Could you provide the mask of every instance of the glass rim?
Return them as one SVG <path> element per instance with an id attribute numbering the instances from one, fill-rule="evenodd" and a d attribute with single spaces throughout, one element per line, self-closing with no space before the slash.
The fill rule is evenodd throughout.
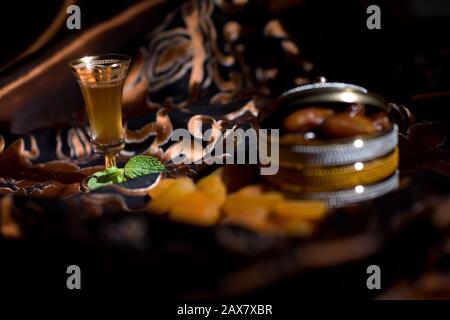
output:
<path id="1" fill-rule="evenodd" d="M 131 63 L 132 57 L 124 54 L 106 53 L 107 54 L 90 55 L 75 59 L 72 60 L 68 63 L 71 68 L 75 69 L 80 66 L 85 66 L 89 62 L 94 62 L 94 66 L 95 65 L 113 64 L 114 63 L 120 64 Z"/>

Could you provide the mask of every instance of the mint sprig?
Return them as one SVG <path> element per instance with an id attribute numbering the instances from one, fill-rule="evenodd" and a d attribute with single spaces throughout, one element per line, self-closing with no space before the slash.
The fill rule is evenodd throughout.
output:
<path id="1" fill-rule="evenodd" d="M 160 172 L 164 171 L 165 169 L 164 165 L 156 158 L 148 156 L 139 155 L 131 158 L 125 166 L 124 171 L 126 177 L 132 179 L 141 176 L 153 173 Z"/>
<path id="2" fill-rule="evenodd" d="M 93 190 L 107 185 L 124 182 L 130 179 L 132 179 L 149 174 L 154 173 L 163 172 L 165 169 L 164 165 L 155 157 L 140 155 L 131 158 L 126 164 L 124 169 L 113 167 L 94 173 L 92 177 L 89 180 L 87 185 L 90 190 Z"/>

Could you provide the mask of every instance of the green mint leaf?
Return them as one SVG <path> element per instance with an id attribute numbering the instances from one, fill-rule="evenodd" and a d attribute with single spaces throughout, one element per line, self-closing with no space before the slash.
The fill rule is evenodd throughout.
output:
<path id="1" fill-rule="evenodd" d="M 149 156 L 139 155 L 131 158 L 125 166 L 124 171 L 126 177 L 131 179 L 135 178 L 152 173 L 163 172 L 165 169 L 164 165 L 156 158 Z"/>
<path id="2" fill-rule="evenodd" d="M 92 190 L 108 185 L 113 183 L 113 181 L 107 181 L 101 182 L 96 178 L 98 177 L 93 177 L 88 180 L 88 184 L 87 184 L 89 189 Z"/>
<path id="3" fill-rule="evenodd" d="M 110 167 L 102 171 L 97 172 L 93 174 L 93 177 L 88 180 L 88 188 L 92 190 L 111 184 L 116 183 L 120 183 L 125 181 L 124 172 L 124 171 L 125 170 L 114 167 Z"/>
<path id="4" fill-rule="evenodd" d="M 101 171 L 96 172 L 88 181 L 88 188 L 92 190 L 112 184 L 120 183 L 124 182 L 128 179 L 136 178 L 145 175 L 164 171 L 165 169 L 164 165 L 156 158 L 150 156 L 138 155 L 140 156 L 135 156 L 130 159 L 123 169 L 115 167 L 111 167 Z"/>
<path id="5" fill-rule="evenodd" d="M 120 170 L 119 168 L 115 167 L 110 167 L 101 171 L 99 171 L 93 174 L 94 177 L 101 178 L 106 178 L 117 174 Z"/>
<path id="6" fill-rule="evenodd" d="M 126 181 L 126 178 L 124 174 L 124 169 L 119 169 L 119 170 L 112 178 L 113 182 L 116 183 L 121 183 Z"/>

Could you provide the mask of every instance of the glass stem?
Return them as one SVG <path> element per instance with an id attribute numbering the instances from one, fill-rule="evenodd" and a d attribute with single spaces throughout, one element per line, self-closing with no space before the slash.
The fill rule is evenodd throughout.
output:
<path id="1" fill-rule="evenodd" d="M 116 154 L 114 153 L 104 154 L 105 162 L 105 169 L 112 167 L 117 167 L 116 158 Z"/>

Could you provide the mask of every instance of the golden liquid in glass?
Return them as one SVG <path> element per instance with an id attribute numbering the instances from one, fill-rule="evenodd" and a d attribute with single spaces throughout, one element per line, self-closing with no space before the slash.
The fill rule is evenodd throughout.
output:
<path id="1" fill-rule="evenodd" d="M 100 148 L 123 143 L 122 117 L 121 104 L 123 85 L 124 80 L 119 80 L 113 82 L 97 84 L 97 83 L 92 84 L 82 83 L 81 88 L 85 101 L 88 115 L 92 139 Z"/>

